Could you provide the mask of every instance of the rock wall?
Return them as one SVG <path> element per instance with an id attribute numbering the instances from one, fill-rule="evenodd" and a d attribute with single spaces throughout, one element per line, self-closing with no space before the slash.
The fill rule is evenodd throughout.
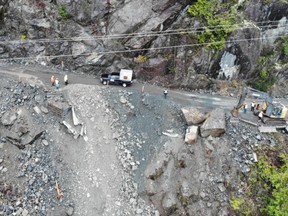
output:
<path id="1" fill-rule="evenodd" d="M 0 33 L 0 58 L 9 61 L 29 62 L 60 66 L 62 61 L 67 69 L 89 73 L 99 74 L 105 71 L 117 70 L 124 67 L 132 68 L 136 73 L 138 79 L 151 80 L 175 87 L 181 87 L 193 89 L 206 88 L 211 88 L 211 79 L 247 79 L 254 78 L 265 67 L 259 64 L 259 58 L 274 54 L 268 68 L 273 71 L 275 63 L 283 69 L 277 74 L 276 80 L 286 76 L 287 55 L 282 50 L 283 42 L 279 41 L 280 37 L 286 34 L 287 26 L 288 3 L 276 1 L 239 1 L 235 8 L 242 21 L 227 39 L 227 43 L 225 48 L 216 52 L 203 47 L 192 34 L 202 26 L 201 19 L 189 16 L 187 12 L 188 7 L 196 2 L 185 0 L 178 1 L 174 0 L 148 0 L 144 2 L 139 0 L 122 1 L 110 0 L 103 1 L 47 0 L 15 0 L 9 1 L 1 0 L 0 23 L 2 27 Z M 233 56 L 234 61 L 229 61 L 229 57 Z M 279 49 L 274 49 L 277 44 Z"/>

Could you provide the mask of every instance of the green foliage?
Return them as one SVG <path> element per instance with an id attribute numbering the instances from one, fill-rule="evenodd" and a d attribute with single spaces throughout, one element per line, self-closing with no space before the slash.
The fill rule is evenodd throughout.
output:
<path id="1" fill-rule="evenodd" d="M 270 77 L 269 74 L 268 70 L 264 67 L 260 72 L 259 74 L 259 78 L 257 79 L 252 83 L 251 83 L 254 88 L 259 90 L 262 91 L 267 92 L 272 85 L 274 84 L 275 80 L 275 79 Z"/>
<path id="2" fill-rule="evenodd" d="M 284 38 L 283 39 L 283 51 L 285 55 L 288 55 L 288 37 Z"/>
<path id="3" fill-rule="evenodd" d="M 27 40 L 28 39 L 27 32 L 22 32 L 21 39 L 22 40 Z"/>
<path id="4" fill-rule="evenodd" d="M 268 72 L 266 68 L 264 68 L 260 73 L 261 80 L 262 79 L 267 79 L 268 75 Z"/>
<path id="5" fill-rule="evenodd" d="M 288 215 L 288 157 L 285 153 L 281 153 L 278 155 L 274 155 L 269 157 L 265 154 L 259 156 L 257 165 L 255 163 L 249 178 L 249 186 L 250 192 L 249 196 L 256 198 L 255 202 L 256 205 L 261 206 L 261 210 L 262 214 L 272 216 L 284 216 Z"/>
<path id="6" fill-rule="evenodd" d="M 253 202 L 251 200 L 247 199 L 247 201 L 245 197 L 232 197 L 229 201 L 231 208 L 236 212 L 237 212 L 241 213 L 236 215 L 249 216 L 250 216 L 254 215 L 254 211 L 252 214 L 253 208 Z"/>
<path id="7" fill-rule="evenodd" d="M 205 0 L 198 0 L 196 3 L 188 8 L 188 13 L 196 17 L 200 17 L 204 19 L 206 19 L 211 16 L 211 15 L 213 12 L 213 10 L 209 1 Z"/>
<path id="8" fill-rule="evenodd" d="M 169 74 L 175 74 L 176 73 L 176 69 L 175 66 L 168 66 L 168 71 L 167 69 L 168 73 Z"/>
<path id="9" fill-rule="evenodd" d="M 264 0 L 264 2 L 263 0 L 264 4 L 271 4 L 272 2 L 272 0 Z"/>
<path id="10" fill-rule="evenodd" d="M 61 17 L 65 19 L 68 19 L 69 17 L 69 15 L 67 11 L 66 12 L 66 8 L 65 5 L 60 5 L 58 8 L 58 12 Z"/>
<path id="11" fill-rule="evenodd" d="M 260 179 L 263 183 L 264 188 L 268 190 L 269 195 L 265 200 L 266 204 L 263 208 L 264 212 L 269 213 L 267 214 L 272 216 L 283 215 L 288 215 L 288 161 L 288 157 L 284 153 L 280 154 L 278 159 L 280 164 L 283 164 L 279 167 L 275 166 L 271 161 L 267 161 L 264 157 L 260 158 L 257 168 L 258 170 L 258 174 Z"/>
<path id="12" fill-rule="evenodd" d="M 147 61 L 147 57 L 143 55 L 139 55 L 135 58 L 135 62 L 139 63 L 143 63 Z"/>
<path id="13" fill-rule="evenodd" d="M 58 32 L 57 34 L 56 32 L 56 38 L 59 38 L 57 39 L 63 38 L 62 34 Z"/>
<path id="14" fill-rule="evenodd" d="M 263 56 L 260 56 L 257 60 L 258 63 L 262 65 L 267 65 L 268 64 L 270 59 L 273 58 L 274 54 L 275 55 L 274 51 L 273 53 Z"/>
<path id="15" fill-rule="evenodd" d="M 240 210 L 240 207 L 244 204 L 245 200 L 242 198 L 232 198 L 230 201 L 230 203 L 231 207 L 235 210 Z"/>
<path id="16" fill-rule="evenodd" d="M 215 0 L 198 0 L 196 3 L 188 8 L 188 13 L 193 16 L 201 18 L 203 20 L 205 28 L 202 32 L 198 34 L 198 39 L 200 43 L 204 43 L 207 47 L 215 50 L 219 50 L 225 47 L 226 40 L 230 33 L 234 30 L 233 26 L 236 22 L 236 12 L 231 5 L 227 4 L 219 4 L 219 1 Z"/>
<path id="17" fill-rule="evenodd" d="M 288 145 L 286 136 L 281 133 L 274 133 L 269 135 L 274 140 L 276 144 L 273 148 L 266 146 L 253 150 L 257 152 L 258 162 L 251 165 L 249 174 L 241 177 L 241 189 L 243 192 L 240 197 L 238 191 L 231 191 L 230 206 L 234 210 L 233 215 L 242 215 L 253 216 L 257 215 L 270 216 L 288 216 L 288 154 L 287 145 Z"/>
<path id="18" fill-rule="evenodd" d="M 252 85 L 254 88 L 264 92 L 268 92 L 268 91 L 270 88 L 274 83 L 275 82 L 274 79 L 268 80 L 270 79 L 260 79 L 256 80 L 256 81 L 252 83 Z"/>

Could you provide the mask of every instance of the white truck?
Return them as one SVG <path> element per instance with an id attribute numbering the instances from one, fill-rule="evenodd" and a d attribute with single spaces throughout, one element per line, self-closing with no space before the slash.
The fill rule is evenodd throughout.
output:
<path id="1" fill-rule="evenodd" d="M 110 73 L 102 74 L 100 79 L 101 83 L 105 85 L 110 84 L 123 85 L 121 86 L 125 87 L 132 84 L 133 74 L 133 70 L 127 69 L 121 69 L 120 72 L 114 72 Z"/>

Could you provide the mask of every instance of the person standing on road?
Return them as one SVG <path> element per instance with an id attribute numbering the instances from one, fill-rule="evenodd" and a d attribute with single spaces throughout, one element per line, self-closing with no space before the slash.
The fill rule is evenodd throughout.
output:
<path id="1" fill-rule="evenodd" d="M 56 78 L 55 83 L 56 89 L 59 89 L 60 86 L 58 78 Z"/>
<path id="2" fill-rule="evenodd" d="M 55 76 L 53 74 L 50 79 L 52 87 L 53 86 L 55 85 Z"/>
<path id="3" fill-rule="evenodd" d="M 65 73 L 64 80 L 65 85 L 68 85 L 68 75 L 66 74 Z"/>
<path id="4" fill-rule="evenodd" d="M 263 116 L 263 111 L 261 110 L 258 115 L 259 121 L 258 119 L 258 123 L 260 121 L 265 124 Z"/>
<path id="5" fill-rule="evenodd" d="M 244 104 L 244 113 L 247 113 L 248 105 L 246 104 Z"/>
<path id="6" fill-rule="evenodd" d="M 255 106 L 254 100 L 251 104 L 251 111 L 254 112 Z"/>
<path id="7" fill-rule="evenodd" d="M 164 91 L 164 98 L 167 98 L 168 90 L 166 88 Z"/>

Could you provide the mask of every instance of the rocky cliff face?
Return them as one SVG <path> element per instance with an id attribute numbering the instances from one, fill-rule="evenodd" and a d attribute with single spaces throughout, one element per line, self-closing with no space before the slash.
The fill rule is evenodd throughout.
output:
<path id="1" fill-rule="evenodd" d="M 229 6 L 234 8 L 239 19 L 236 26 L 226 39 L 224 48 L 217 50 L 209 49 L 197 39 L 197 33 L 206 26 L 201 17 L 191 16 L 187 11 L 189 7 L 198 1 L 186 0 L 145 0 L 128 0 L 85 1 L 65 0 L 10 0 L 1 0 L 0 16 L 1 28 L 0 58 L 9 61 L 31 62 L 44 64 L 61 66 L 62 60 L 65 68 L 72 70 L 96 74 L 106 71 L 111 71 L 126 67 L 134 69 L 138 78 L 148 81 L 152 80 L 173 87 L 183 87 L 193 89 L 213 87 L 213 79 L 226 79 L 230 80 L 247 79 L 258 81 L 260 86 L 269 79 L 283 84 L 281 88 L 274 87 L 276 94 L 284 96 L 287 87 L 284 82 L 287 78 L 288 58 L 284 48 L 287 44 L 287 23 L 288 5 L 287 1 L 264 1 L 255 0 L 251 1 L 239 0 Z M 217 1 L 222 6 L 217 13 L 221 13 L 227 9 L 227 1 Z"/>

